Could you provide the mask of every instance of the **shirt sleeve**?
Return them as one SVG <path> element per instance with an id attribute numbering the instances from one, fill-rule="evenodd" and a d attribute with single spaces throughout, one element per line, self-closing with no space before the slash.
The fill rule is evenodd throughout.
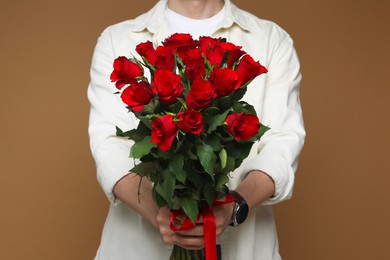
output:
<path id="1" fill-rule="evenodd" d="M 302 113 L 299 96 L 301 77 L 299 61 L 296 52 L 294 48 L 292 39 L 288 36 L 281 43 L 274 53 L 268 65 L 268 70 L 266 82 L 266 90 L 262 113 L 260 116 L 261 122 L 272 128 L 264 134 L 257 146 L 256 155 L 249 160 L 243 166 L 243 170 L 242 179 L 246 177 L 246 174 L 252 170 L 259 170 L 264 172 L 272 178 L 275 184 L 275 191 L 274 195 L 263 203 L 263 205 L 271 205 L 290 198 L 291 197 L 294 183 L 294 175 L 298 165 L 298 158 L 304 143 L 305 135 Z"/>
<path id="2" fill-rule="evenodd" d="M 97 178 L 109 201 L 115 204 L 120 201 L 115 199 L 113 189 L 116 183 L 127 174 L 134 165 L 133 160 L 129 158 L 129 153 L 132 142 L 126 138 L 117 137 L 115 126 L 117 126 L 123 130 L 128 130 L 134 128 L 136 121 L 132 113 L 128 113 L 126 108 L 119 95 L 115 95 L 116 90 L 115 86 L 110 80 L 110 75 L 113 70 L 113 62 L 116 57 L 112 47 L 112 41 L 109 28 L 102 33 L 97 42 L 93 55 L 90 74 L 91 80 L 88 89 L 88 97 L 90 105 L 89 131 L 91 152 L 95 160 L 97 173 Z"/>

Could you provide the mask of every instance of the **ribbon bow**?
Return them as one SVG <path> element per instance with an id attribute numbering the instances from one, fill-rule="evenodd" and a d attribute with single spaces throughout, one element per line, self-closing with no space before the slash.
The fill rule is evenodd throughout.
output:
<path id="1" fill-rule="evenodd" d="M 178 227 L 173 224 L 174 220 L 178 217 L 185 214 L 180 210 L 175 210 L 171 212 L 170 221 L 170 226 L 171 230 L 176 231 L 185 231 L 194 228 L 196 224 L 200 223 L 201 216 L 203 218 L 204 232 L 205 246 L 205 250 L 206 260 L 217 260 L 216 243 L 216 226 L 215 217 L 213 211 L 213 207 L 222 205 L 230 203 L 234 201 L 233 197 L 229 195 L 225 195 L 224 200 L 222 201 L 215 198 L 211 208 L 206 208 L 201 212 L 199 214 L 195 223 L 194 223 L 186 216 L 183 222 Z"/>

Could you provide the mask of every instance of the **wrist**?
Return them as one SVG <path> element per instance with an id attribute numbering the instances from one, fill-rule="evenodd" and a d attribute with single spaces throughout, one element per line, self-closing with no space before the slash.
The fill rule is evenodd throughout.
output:
<path id="1" fill-rule="evenodd" d="M 249 208 L 247 203 L 243 197 L 236 191 L 232 190 L 228 192 L 234 199 L 232 214 L 231 218 L 231 222 L 229 225 L 233 226 L 237 226 L 241 224 L 245 221 L 247 217 L 249 212 Z"/>

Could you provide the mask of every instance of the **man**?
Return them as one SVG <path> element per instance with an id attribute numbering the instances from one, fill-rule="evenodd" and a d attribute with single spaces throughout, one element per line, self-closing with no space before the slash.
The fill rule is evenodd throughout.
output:
<path id="1" fill-rule="evenodd" d="M 95 259 L 100 260 L 145 259 L 168 259 L 173 243 L 190 250 L 204 248 L 203 225 L 198 225 L 193 229 L 183 232 L 174 232 L 169 227 L 169 210 L 165 208 L 159 209 L 153 200 L 151 194 L 152 184 L 144 180 L 141 186 L 140 203 L 138 199 L 139 177 L 127 171 L 132 168 L 132 161 L 128 157 L 131 141 L 116 137 L 114 132 L 115 126 L 125 129 L 134 128 L 137 124 L 136 118 L 125 110 L 117 95 L 113 95 L 112 84 L 109 79 L 114 59 L 119 56 L 128 56 L 129 52 L 134 52 L 136 44 L 149 40 L 157 45 L 174 32 L 190 33 L 196 38 L 202 35 L 225 38 L 236 45 L 240 46 L 254 58 L 264 64 L 270 72 L 253 80 L 243 100 L 253 105 L 263 124 L 268 125 L 272 128 L 252 148 L 250 155 L 233 174 L 228 187 L 235 192 L 236 202 L 217 207 L 214 210 L 223 259 L 280 259 L 276 234 L 271 205 L 290 198 L 299 154 L 303 146 L 305 135 L 299 99 L 299 86 L 301 78 L 299 70 L 299 62 L 294 49 L 292 40 L 286 32 L 272 22 L 259 19 L 251 14 L 239 9 L 228 0 L 161 0 L 148 12 L 133 20 L 126 21 L 109 27 L 100 36 L 94 53 L 91 70 L 91 81 L 88 91 L 91 108 L 89 130 L 92 150 L 97 166 L 98 180 L 112 203 L 104 229 L 100 246 Z M 249 214 L 243 224 L 237 225 L 238 210 L 236 205 L 242 203 L 249 206 Z M 235 227 L 229 227 L 233 220 Z"/>

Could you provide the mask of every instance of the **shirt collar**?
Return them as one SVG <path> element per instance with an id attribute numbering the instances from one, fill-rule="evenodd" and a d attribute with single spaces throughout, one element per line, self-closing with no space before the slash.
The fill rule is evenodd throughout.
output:
<path id="1" fill-rule="evenodd" d="M 168 0 L 160 0 L 151 10 L 135 19 L 135 26 L 133 30 L 135 32 L 140 32 L 145 30 L 145 29 L 154 34 L 158 32 L 162 27 L 167 26 L 167 22 L 165 19 L 165 11 L 167 7 Z M 243 12 L 229 0 L 225 0 L 225 16 L 221 24 L 220 28 L 228 28 L 236 24 L 244 30 L 248 31 L 251 29 L 248 25 L 247 19 Z"/>

